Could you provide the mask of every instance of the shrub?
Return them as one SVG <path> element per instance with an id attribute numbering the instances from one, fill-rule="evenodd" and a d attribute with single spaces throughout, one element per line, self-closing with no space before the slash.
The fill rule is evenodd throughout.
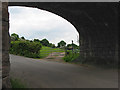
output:
<path id="1" fill-rule="evenodd" d="M 26 87 L 20 80 L 16 79 L 10 78 L 10 80 L 12 88 L 26 88 Z"/>
<path id="2" fill-rule="evenodd" d="M 69 62 L 74 60 L 78 58 L 79 57 L 79 53 L 73 53 L 69 51 L 69 55 L 68 53 L 67 55 L 63 57 L 63 59 L 65 62 Z"/>
<path id="3" fill-rule="evenodd" d="M 39 55 L 41 47 L 42 47 L 40 43 L 36 42 L 22 41 L 11 41 L 10 53 L 12 54 L 25 56 L 28 57 L 35 58 L 39 58 Z"/>

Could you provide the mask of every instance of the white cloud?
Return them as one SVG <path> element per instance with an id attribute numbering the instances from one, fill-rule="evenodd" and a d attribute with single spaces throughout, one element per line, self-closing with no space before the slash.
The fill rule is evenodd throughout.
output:
<path id="1" fill-rule="evenodd" d="M 75 41 L 77 41 L 77 37 L 78 33 L 72 24 L 71 24 L 66 20 L 59 16 L 49 12 L 35 8 L 21 7 L 9 7 L 10 19 L 10 34 L 15 33 L 17 33 L 19 36 L 23 36 L 28 39 L 32 39 L 36 38 L 41 39 L 46 38 L 51 42 L 57 45 L 57 43 L 61 40 L 63 40 L 67 42 L 67 43 L 71 43 L 71 40 L 75 40 L 73 41 L 77 44 L 79 44 Z"/>

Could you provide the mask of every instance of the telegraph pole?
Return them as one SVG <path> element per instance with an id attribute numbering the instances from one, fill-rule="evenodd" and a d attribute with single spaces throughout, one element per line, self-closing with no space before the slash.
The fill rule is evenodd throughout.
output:
<path id="1" fill-rule="evenodd" d="M 72 54 L 73 52 L 73 39 L 72 41 Z"/>

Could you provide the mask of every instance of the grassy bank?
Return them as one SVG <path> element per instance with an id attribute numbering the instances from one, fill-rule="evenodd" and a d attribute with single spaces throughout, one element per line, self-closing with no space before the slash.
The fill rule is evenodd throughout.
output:
<path id="1" fill-rule="evenodd" d="M 55 52 L 64 52 L 64 50 L 59 48 L 54 48 L 42 46 L 42 49 L 40 51 L 40 58 L 44 58 L 48 56 L 50 53 Z"/>
<path id="2" fill-rule="evenodd" d="M 22 83 L 19 79 L 15 79 L 11 78 L 10 80 L 12 88 L 26 88 L 26 85 Z"/>
<path id="3" fill-rule="evenodd" d="M 11 54 L 23 56 L 31 58 L 43 58 L 47 57 L 50 53 L 55 52 L 64 52 L 64 50 L 59 48 L 54 48 L 41 45 L 42 44 L 37 42 L 23 41 L 11 41 L 10 53 L 9 51 L 10 55 Z"/>

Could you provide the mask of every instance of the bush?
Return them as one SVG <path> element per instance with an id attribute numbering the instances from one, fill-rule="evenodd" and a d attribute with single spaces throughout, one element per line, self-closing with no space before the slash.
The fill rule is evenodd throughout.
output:
<path id="1" fill-rule="evenodd" d="M 12 54 L 24 56 L 34 58 L 39 58 L 39 55 L 41 47 L 42 47 L 40 43 L 36 42 L 22 41 L 11 41 L 10 53 Z"/>
<path id="2" fill-rule="evenodd" d="M 63 57 L 63 59 L 65 62 L 69 62 L 74 60 L 78 58 L 79 57 L 79 53 L 73 53 L 69 51 L 69 54 Z"/>
<path id="3" fill-rule="evenodd" d="M 21 81 L 17 79 L 12 79 L 14 78 L 11 79 L 10 77 L 10 80 L 12 88 L 25 88 L 27 87 L 23 84 L 22 83 Z"/>

